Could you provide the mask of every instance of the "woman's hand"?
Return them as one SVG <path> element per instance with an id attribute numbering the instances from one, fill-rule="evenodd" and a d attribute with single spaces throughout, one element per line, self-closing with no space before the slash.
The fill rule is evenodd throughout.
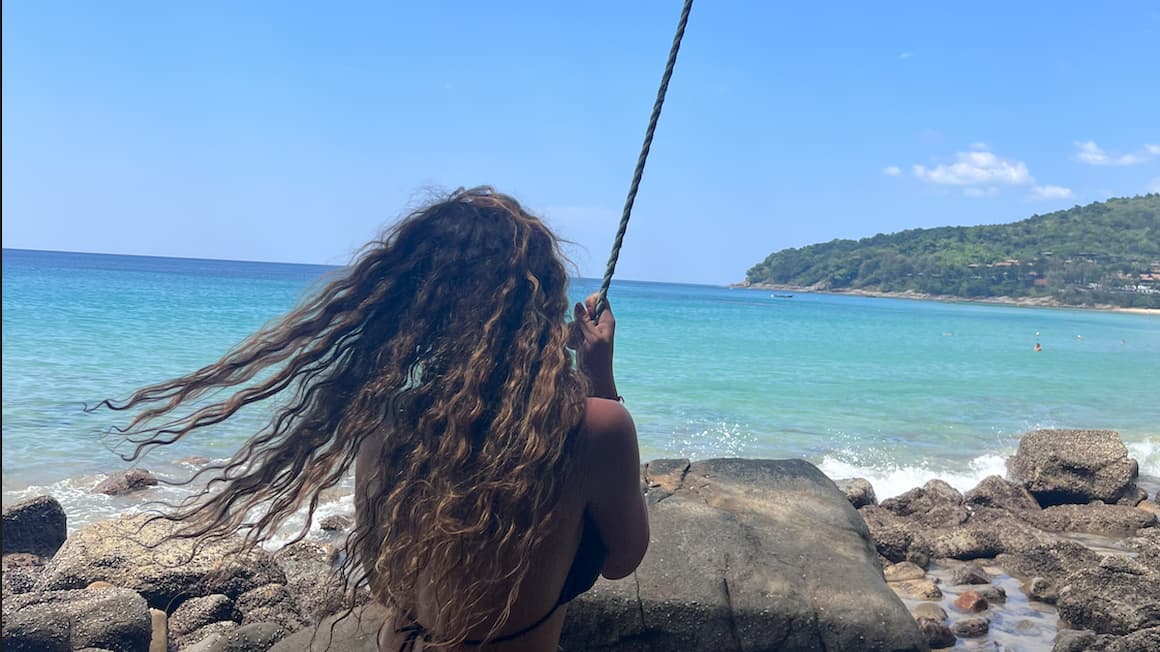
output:
<path id="1" fill-rule="evenodd" d="M 583 304 L 577 303 L 574 308 L 574 320 L 571 325 L 571 336 L 568 345 L 577 352 L 579 368 L 590 380 L 592 396 L 611 399 L 619 399 L 613 375 L 613 357 L 615 326 L 615 320 L 608 303 L 597 321 L 593 321 L 598 298 L 598 294 L 591 294 Z"/>

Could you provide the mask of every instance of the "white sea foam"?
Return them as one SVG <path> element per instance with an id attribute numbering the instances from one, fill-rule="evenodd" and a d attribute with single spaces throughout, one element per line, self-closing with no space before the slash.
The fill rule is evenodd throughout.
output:
<path id="1" fill-rule="evenodd" d="M 963 493 L 977 486 L 981 480 L 990 475 L 1004 476 L 1006 472 L 1006 457 L 998 454 L 985 454 L 970 460 L 964 468 L 942 468 L 927 464 L 909 465 L 865 465 L 855 462 L 843 461 L 843 457 L 853 457 L 847 450 L 837 454 L 825 456 L 818 465 L 819 469 L 833 480 L 858 477 L 868 480 L 872 485 L 879 500 L 900 495 L 933 479 L 943 480 Z"/>
<path id="2" fill-rule="evenodd" d="M 1139 465 L 1140 475 L 1160 478 L 1160 437 L 1154 437 L 1140 441 L 1126 442 L 1130 457 L 1136 459 Z"/>

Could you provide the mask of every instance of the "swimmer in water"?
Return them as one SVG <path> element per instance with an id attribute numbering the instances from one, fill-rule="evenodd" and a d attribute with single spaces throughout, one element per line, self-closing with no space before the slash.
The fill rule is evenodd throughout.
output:
<path id="1" fill-rule="evenodd" d="M 1037 352 L 1041 352 L 1042 350 L 1041 344 L 1037 342 L 1034 347 L 1034 351 Z"/>

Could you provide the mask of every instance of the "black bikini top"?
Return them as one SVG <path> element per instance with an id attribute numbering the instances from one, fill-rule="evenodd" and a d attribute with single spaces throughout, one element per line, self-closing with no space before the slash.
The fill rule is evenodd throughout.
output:
<path id="1" fill-rule="evenodd" d="M 495 644 L 514 640 L 534 630 L 548 620 L 559 607 L 592 588 L 598 578 L 606 556 L 606 550 L 597 528 L 589 513 L 585 511 L 583 516 L 582 533 L 578 548 L 556 604 L 543 616 L 531 624 L 515 632 L 486 641 L 480 640 L 464 640 L 463 645 L 478 646 L 487 643 Z M 410 624 L 397 628 L 396 633 L 407 634 L 398 652 L 407 652 L 413 649 L 418 640 L 429 640 L 429 632 L 411 616 Z"/>

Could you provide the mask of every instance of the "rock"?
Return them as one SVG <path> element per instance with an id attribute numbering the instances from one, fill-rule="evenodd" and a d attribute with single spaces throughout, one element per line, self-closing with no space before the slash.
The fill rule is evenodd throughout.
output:
<path id="1" fill-rule="evenodd" d="M 891 562 L 899 562 L 908 560 L 908 553 L 914 541 L 914 531 L 921 529 L 890 511 L 878 506 L 867 506 L 858 510 L 874 541 L 877 552 Z"/>
<path id="2" fill-rule="evenodd" d="M 302 628 L 306 623 L 298 612 L 297 605 L 284 584 L 275 583 L 253 589 L 239 596 L 235 604 L 236 609 L 242 616 L 241 624 L 246 625 L 257 623 L 275 623 L 289 632 Z"/>
<path id="3" fill-rule="evenodd" d="M 3 602 L 3 649 L 7 652 L 23 650 L 72 650 L 87 647 L 105 648 L 114 652 L 135 652 L 149 649 L 152 632 L 152 620 L 145 599 L 129 589 L 114 588 L 87 590 L 52 591 L 16 595 Z"/>
<path id="4" fill-rule="evenodd" d="M 1005 589 L 999 586 L 992 586 L 979 587 L 978 593 L 983 596 L 989 604 L 1001 604 L 1006 602 L 1007 595 Z"/>
<path id="5" fill-rule="evenodd" d="M 959 638 L 977 638 L 985 636 L 989 630 L 990 620 L 980 617 L 972 617 L 957 621 L 951 625 L 951 630 L 954 635 Z"/>
<path id="6" fill-rule="evenodd" d="M 169 639 L 168 632 L 167 616 L 166 612 L 158 609 L 150 609 L 151 625 L 151 636 L 148 650 L 151 652 L 167 652 Z"/>
<path id="7" fill-rule="evenodd" d="M 299 631 L 283 639 L 272 647 L 268 652 L 379 652 L 376 637 L 385 617 L 385 610 L 374 602 L 358 607 L 348 614 L 344 613 L 328 616 L 317 625 Z M 573 615 L 569 609 L 569 618 Z"/>
<path id="8" fill-rule="evenodd" d="M 95 487 L 91 492 L 114 496 L 123 495 L 139 491 L 158 484 L 157 478 L 147 470 L 139 468 L 132 468 L 127 470 L 113 473 Z"/>
<path id="9" fill-rule="evenodd" d="M 1091 652 L 1097 640 L 1096 634 L 1089 630 L 1060 629 L 1057 633 L 1052 652 Z"/>
<path id="10" fill-rule="evenodd" d="M 861 478 L 835 480 L 835 482 L 838 487 L 846 496 L 854 508 L 858 508 L 869 505 L 877 505 L 877 499 L 873 488 L 871 484 L 868 480 Z"/>
<path id="11" fill-rule="evenodd" d="M 169 618 L 169 628 L 173 638 L 182 639 L 203 627 L 215 622 L 233 620 L 235 612 L 233 601 L 227 596 L 222 594 L 214 594 L 206 596 L 194 598 L 185 601 L 173 611 Z"/>
<path id="12" fill-rule="evenodd" d="M 153 607 L 167 609 L 174 600 L 221 593 L 233 598 L 261 585 L 285 582 L 285 577 L 267 552 L 259 549 L 240 549 L 241 539 L 206 541 L 183 539 L 162 540 L 164 536 L 175 532 L 181 526 L 164 519 L 149 521 L 149 515 L 143 514 L 92 524 L 75 533 L 46 566 L 43 577 L 43 588 L 51 591 L 84 587 L 94 581 L 102 580 L 140 592 Z"/>
<path id="13" fill-rule="evenodd" d="M 934 582 L 928 579 L 919 579 L 894 582 L 887 584 L 894 592 L 900 596 L 912 599 L 937 600 L 943 596 L 942 592 Z"/>
<path id="14" fill-rule="evenodd" d="M 1160 574 L 1140 565 L 1129 572 L 1102 566 L 1080 570 L 1068 576 L 1060 589 L 1057 602 L 1060 618 L 1074 627 L 1089 629 L 1101 634 L 1124 635 L 1160 624 Z M 1136 573 L 1141 567 L 1145 573 Z"/>
<path id="15" fill-rule="evenodd" d="M 1002 553 L 1024 550 L 1046 542 L 1045 535 L 1012 516 L 1001 520 L 979 524 L 971 523 L 962 526 L 935 531 L 928 543 L 931 555 L 936 558 L 949 558 L 961 560 L 969 560 L 983 558 L 993 558 Z"/>
<path id="16" fill-rule="evenodd" d="M 298 542 L 285 547 L 274 554 L 274 558 L 286 576 L 286 587 L 297 602 L 300 614 L 310 623 L 316 623 L 326 616 L 354 606 L 341 578 L 336 572 L 337 551 L 332 546 L 310 542 Z M 370 600 L 369 591 L 362 589 L 356 597 L 354 604 L 362 604 Z"/>
<path id="17" fill-rule="evenodd" d="M 912 562 L 904 561 L 884 568 L 884 575 L 887 582 L 892 582 L 908 580 L 915 580 L 924 578 L 926 574 L 922 568 Z"/>
<path id="18" fill-rule="evenodd" d="M 261 622 L 240 626 L 224 634 L 211 648 L 212 652 L 251 652 L 257 650 L 268 650 L 276 643 L 287 636 L 288 632 L 281 624 L 270 622 Z"/>
<path id="19" fill-rule="evenodd" d="M 987 476 L 977 487 L 967 492 L 964 496 L 964 503 L 970 506 L 979 507 L 993 507 L 1015 512 L 1026 510 L 1039 510 L 1040 506 L 1033 496 L 1022 485 L 1011 482 L 997 475 Z"/>
<path id="20" fill-rule="evenodd" d="M 931 480 L 922 487 L 913 489 L 897 497 L 882 501 L 881 507 L 900 516 L 907 517 L 916 522 L 927 527 L 949 527 L 962 524 L 967 520 L 969 513 L 962 505 L 963 497 L 957 490 L 940 480 Z"/>
<path id="21" fill-rule="evenodd" d="M 322 530 L 327 531 L 344 531 L 350 528 L 353 524 L 353 519 L 348 516 L 335 514 L 326 517 L 321 520 L 319 525 Z"/>
<path id="22" fill-rule="evenodd" d="M 51 559 L 67 538 L 67 518 L 58 501 L 50 496 L 39 496 L 13 505 L 3 510 L 2 517 L 2 552 L 5 556 L 10 553 L 24 552 Z"/>
<path id="23" fill-rule="evenodd" d="M 944 621 L 948 618 L 946 611 L 938 604 L 933 602 L 922 602 L 914 607 L 911 612 L 914 619 L 923 618 L 927 618 Z"/>
<path id="24" fill-rule="evenodd" d="M 1040 577 L 1034 577 L 1029 581 L 1027 589 L 1027 595 L 1029 599 L 1049 604 L 1055 604 L 1058 598 L 1058 593 L 1054 585 L 1047 579 Z"/>
<path id="25" fill-rule="evenodd" d="M 956 608 L 963 612 L 970 613 L 975 613 L 985 611 L 988 607 L 986 599 L 979 593 L 975 591 L 966 591 L 959 595 L 954 604 Z"/>
<path id="26" fill-rule="evenodd" d="M 1121 637 L 1103 637 L 1104 652 L 1135 652 L 1160 650 L 1160 626 L 1155 626 L 1140 630 Z"/>
<path id="27" fill-rule="evenodd" d="M 5 600 L 11 595 L 26 593 L 34 590 L 37 584 L 45 562 L 43 557 L 31 553 L 20 552 L 4 554 L 2 558 L 2 594 Z"/>
<path id="28" fill-rule="evenodd" d="M 1026 579 L 1038 576 L 1056 582 L 1062 581 L 1066 576 L 1078 570 L 1098 566 L 1100 559 L 1099 555 L 1081 544 L 1071 541 L 1058 541 L 1047 544 L 1034 546 L 1021 552 L 999 556 L 995 561 L 1011 575 Z"/>
<path id="29" fill-rule="evenodd" d="M 85 587 L 86 590 L 105 588 L 116 588 L 112 583 L 104 581 L 94 581 Z"/>
<path id="30" fill-rule="evenodd" d="M 906 560 L 923 569 L 928 568 L 930 563 L 930 556 L 925 550 L 913 548 L 906 551 Z"/>
<path id="31" fill-rule="evenodd" d="M 224 640 L 225 635 L 237 629 L 239 625 L 231 620 L 210 623 L 199 628 L 179 640 L 181 652 L 207 652 L 215 648 L 218 643 Z"/>
<path id="32" fill-rule="evenodd" d="M 1050 532 L 1065 532 L 1098 534 L 1106 536 L 1121 537 L 1130 536 L 1139 529 L 1155 527 L 1157 523 L 1157 515 L 1125 505 L 1111 505 L 1099 502 L 1084 505 L 1071 504 L 1052 506 L 1038 512 L 1025 514 L 1024 518 L 1035 527 Z"/>
<path id="33" fill-rule="evenodd" d="M 974 564 L 966 564 L 954 570 L 951 581 L 952 585 L 973 585 L 990 584 L 991 580 L 990 576 L 982 569 Z"/>
<path id="34" fill-rule="evenodd" d="M 1095 500 L 1112 503 L 1120 499 L 1135 482 L 1138 475 L 1138 463 L 1127 457 L 1127 450 L 1117 432 L 1102 430 L 1038 430 L 1025 435 L 1021 440 L 1017 454 L 1008 460 L 1008 469 L 1013 479 L 1023 484 L 1043 507 L 1076 502 L 1083 504 Z"/>
<path id="35" fill-rule="evenodd" d="M 956 638 L 949 627 L 942 621 L 929 618 L 917 618 L 916 623 L 922 636 L 930 647 L 935 649 L 942 648 L 948 648 L 955 645 Z"/>
<path id="36" fill-rule="evenodd" d="M 635 573 L 635 582 L 598 580 L 595 587 L 570 604 L 561 645 L 570 652 L 614 647 L 625 650 L 664 649 L 703 650 L 780 649 L 922 649 L 923 643 L 911 616 L 887 587 L 865 524 L 837 486 L 807 462 L 731 459 L 696 462 L 686 468 L 679 462 L 663 468 L 651 463 L 645 467 L 646 484 L 663 485 L 668 494 L 648 502 L 652 535 L 648 552 Z"/>
<path id="37" fill-rule="evenodd" d="M 1147 492 L 1133 484 L 1127 488 L 1122 496 L 1117 500 L 1116 504 L 1133 507 L 1135 507 L 1147 500 Z"/>

